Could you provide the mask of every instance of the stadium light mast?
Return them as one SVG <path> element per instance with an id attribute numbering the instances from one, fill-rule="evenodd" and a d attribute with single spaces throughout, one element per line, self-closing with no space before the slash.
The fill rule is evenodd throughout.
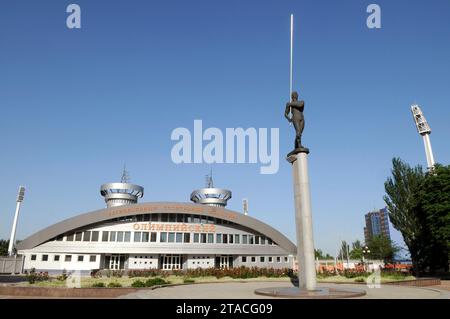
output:
<path id="1" fill-rule="evenodd" d="M 8 249 L 8 254 L 9 256 L 13 256 L 14 252 L 14 246 L 16 234 L 17 225 L 20 208 L 22 202 L 23 202 L 25 190 L 25 187 L 21 186 L 20 185 L 16 203 L 16 207 L 14 219 L 12 227 L 10 239 Z"/>
<path id="2" fill-rule="evenodd" d="M 431 134 L 431 129 L 419 106 L 420 105 L 415 104 L 411 106 L 412 114 L 419 134 L 423 137 L 426 156 L 428 168 L 430 170 L 434 167 L 435 163 L 433 154 L 429 135 Z"/>

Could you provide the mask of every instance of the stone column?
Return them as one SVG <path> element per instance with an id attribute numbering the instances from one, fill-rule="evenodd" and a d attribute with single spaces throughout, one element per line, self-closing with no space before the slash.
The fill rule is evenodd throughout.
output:
<path id="1" fill-rule="evenodd" d="M 316 290 L 316 276 L 312 221 L 311 202 L 307 158 L 310 150 L 304 148 L 300 148 L 289 154 L 287 159 L 292 165 L 295 203 L 296 230 L 297 236 L 297 257 L 299 268 L 299 289 Z"/>

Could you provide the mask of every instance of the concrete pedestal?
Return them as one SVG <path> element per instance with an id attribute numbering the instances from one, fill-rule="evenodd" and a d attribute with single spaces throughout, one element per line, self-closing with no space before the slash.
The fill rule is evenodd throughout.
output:
<path id="1" fill-rule="evenodd" d="M 256 294 L 278 297 L 295 298 L 346 298 L 364 295 L 366 291 L 356 290 L 327 288 L 323 287 L 317 288 L 315 260 L 313 234 L 311 202 L 308 168 L 308 159 L 309 149 L 305 148 L 298 148 L 288 154 L 287 159 L 292 165 L 293 182 L 294 188 L 295 211 L 297 242 L 297 254 L 299 287 L 275 288 L 267 288 L 254 290 Z"/>
<path id="2" fill-rule="evenodd" d="M 295 150 L 289 154 L 287 159 L 292 165 L 295 206 L 295 213 L 297 240 L 297 253 L 299 285 L 299 289 L 316 290 L 316 273 L 314 248 L 312 219 L 311 200 L 308 169 L 308 156 L 309 150 L 304 148 Z"/>

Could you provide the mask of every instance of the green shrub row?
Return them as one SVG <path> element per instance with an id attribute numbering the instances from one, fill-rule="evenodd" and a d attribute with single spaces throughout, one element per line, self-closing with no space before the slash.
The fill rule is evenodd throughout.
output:
<path id="1" fill-rule="evenodd" d="M 169 284 L 170 282 L 158 277 L 154 278 L 151 278 L 146 280 L 145 282 L 141 280 L 137 280 L 132 283 L 131 286 L 135 288 L 150 287 L 160 285 Z"/>
<path id="2" fill-rule="evenodd" d="M 210 276 L 218 278 L 229 277 L 236 279 L 241 279 L 263 277 L 276 278 L 288 276 L 292 273 L 292 270 L 286 268 L 282 269 L 269 268 L 247 267 L 241 266 L 243 267 L 229 268 L 202 268 L 183 270 L 173 270 L 171 271 L 155 269 L 137 270 L 128 270 L 128 277 L 162 277 L 164 278 L 170 275 L 182 276 L 194 278 L 197 277 L 203 277 Z"/>

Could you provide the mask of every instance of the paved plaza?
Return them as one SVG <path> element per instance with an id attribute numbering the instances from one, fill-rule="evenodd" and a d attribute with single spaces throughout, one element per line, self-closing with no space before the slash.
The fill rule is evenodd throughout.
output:
<path id="1" fill-rule="evenodd" d="M 270 287 L 287 287 L 291 284 L 284 282 L 246 282 L 244 283 L 222 283 L 200 284 L 176 286 L 155 289 L 153 290 L 143 290 L 119 297 L 120 298 L 147 299 L 183 299 L 185 298 L 194 299 L 272 299 L 273 298 L 254 294 L 255 289 Z M 423 287 L 411 287 L 403 286 L 383 285 L 379 288 L 369 288 L 365 285 L 347 284 L 318 284 L 318 287 L 361 289 L 366 291 L 367 295 L 354 299 L 450 299 L 450 291 L 441 286 Z"/>

